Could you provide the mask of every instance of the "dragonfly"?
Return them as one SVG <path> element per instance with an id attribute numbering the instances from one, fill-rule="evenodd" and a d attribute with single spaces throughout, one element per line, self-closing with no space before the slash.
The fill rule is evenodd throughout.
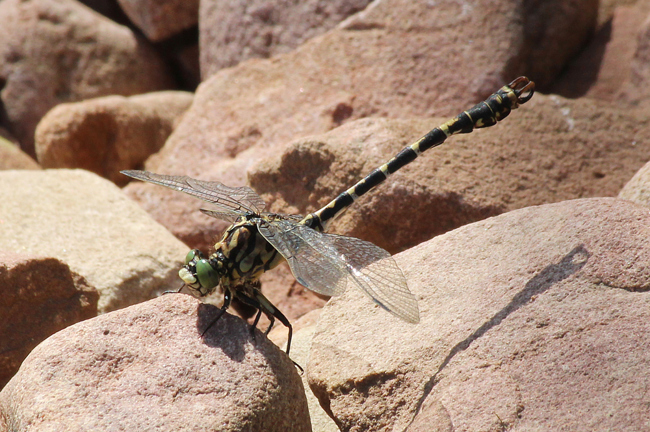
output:
<path id="1" fill-rule="evenodd" d="M 389 253 L 370 242 L 355 238 L 326 232 L 328 225 L 358 199 L 384 181 L 392 174 L 414 160 L 423 152 L 441 144 L 451 135 L 471 132 L 476 128 L 491 127 L 509 115 L 511 111 L 529 100 L 534 95 L 534 83 L 526 77 L 520 77 L 502 87 L 485 100 L 434 129 L 412 144 L 407 146 L 388 161 L 320 209 L 305 216 L 265 212 L 266 203 L 254 190 L 247 186 L 231 187 L 215 181 L 204 181 L 185 176 L 165 175 L 139 170 L 120 171 L 129 177 L 174 189 L 213 204 L 214 209 L 200 209 L 202 213 L 231 223 L 214 247 L 214 252 L 207 256 L 197 249 L 190 250 L 185 259 L 185 265 L 178 271 L 183 283 L 178 292 L 187 286 L 190 293 L 201 300 L 216 296 L 224 302 L 215 317 L 203 331 L 203 335 L 222 317 L 234 298 L 258 310 L 250 329 L 252 336 L 263 312 L 271 322 L 265 332 L 267 336 L 277 318 L 288 330 L 286 354 L 290 352 L 292 333 L 291 323 L 261 292 L 260 276 L 285 261 L 298 282 L 314 292 L 329 296 L 341 295 L 349 286 L 357 287 L 378 305 L 408 323 L 417 324 L 420 319 L 417 299 L 409 290 L 406 279 L 400 268 Z"/>

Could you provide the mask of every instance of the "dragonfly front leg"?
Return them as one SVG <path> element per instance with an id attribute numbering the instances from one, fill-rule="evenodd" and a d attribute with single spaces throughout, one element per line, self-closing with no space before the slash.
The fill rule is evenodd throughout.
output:
<path id="1" fill-rule="evenodd" d="M 167 290 L 162 293 L 163 295 L 170 294 L 179 293 L 182 291 L 186 284 L 184 282 L 180 287 L 179 289 L 175 290 Z"/>
<path id="2" fill-rule="evenodd" d="M 202 338 L 208 330 L 221 318 L 231 304 L 232 296 L 229 290 L 226 288 L 224 295 L 224 302 L 222 306 L 219 310 L 216 316 L 204 330 L 201 334 Z"/>

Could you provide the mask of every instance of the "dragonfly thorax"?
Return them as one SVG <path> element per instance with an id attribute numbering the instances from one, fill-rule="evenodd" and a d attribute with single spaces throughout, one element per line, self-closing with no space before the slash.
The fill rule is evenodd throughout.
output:
<path id="1" fill-rule="evenodd" d="M 227 229 L 219 242 L 215 243 L 215 251 L 206 259 L 199 249 L 191 250 L 186 257 L 186 265 L 179 271 L 179 275 L 191 291 L 193 295 L 200 298 L 212 294 L 220 286 L 222 290 L 252 282 L 257 281 L 262 274 L 278 265 L 283 259 L 282 255 L 260 234 L 255 220 L 261 216 L 251 215 L 240 218 Z"/>

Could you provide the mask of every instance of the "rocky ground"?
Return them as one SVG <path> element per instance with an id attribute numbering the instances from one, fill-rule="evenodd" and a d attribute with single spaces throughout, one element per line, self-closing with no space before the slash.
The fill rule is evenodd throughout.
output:
<path id="1" fill-rule="evenodd" d="M 650 0 L 452 1 L 387 0 L 271 2 L 88 0 L 1 0 L 0 11 L 0 431 L 104 430 L 335 431 L 637 431 L 650 429 L 650 377 L 650 163 Z M 409 324 L 387 313 L 354 288 L 330 300 L 301 287 L 284 265 L 262 276 L 263 292 L 295 325 L 291 359 L 283 353 L 287 329 L 278 323 L 268 337 L 248 330 L 252 312 L 239 306 L 201 337 L 216 309 L 184 294 L 159 295 L 181 286 L 177 273 L 191 247 L 208 251 L 227 224 L 198 212 L 205 204 L 179 193 L 126 178 L 119 170 L 141 169 L 253 187 L 273 212 L 306 214 L 318 209 L 409 143 L 522 74 L 537 82 L 536 96 L 495 127 L 452 138 L 395 174 L 334 222 L 331 231 L 368 240 L 393 253 L 419 303 L 420 324 Z"/>

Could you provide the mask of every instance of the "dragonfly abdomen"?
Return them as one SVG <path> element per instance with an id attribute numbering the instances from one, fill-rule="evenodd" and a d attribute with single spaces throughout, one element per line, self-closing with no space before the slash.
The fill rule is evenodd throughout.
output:
<path id="1" fill-rule="evenodd" d="M 476 128 L 489 127 L 508 116 L 511 110 L 526 102 L 532 97 L 534 90 L 534 83 L 527 78 L 521 77 L 504 86 L 485 100 L 429 132 L 413 144 L 407 146 L 386 163 L 373 171 L 363 179 L 340 195 L 321 209 L 305 217 L 302 223 L 321 231 L 325 230 L 328 224 L 360 197 L 384 181 L 392 174 L 413 161 L 422 153 L 443 143 L 449 136 L 459 133 L 470 133 Z"/>

